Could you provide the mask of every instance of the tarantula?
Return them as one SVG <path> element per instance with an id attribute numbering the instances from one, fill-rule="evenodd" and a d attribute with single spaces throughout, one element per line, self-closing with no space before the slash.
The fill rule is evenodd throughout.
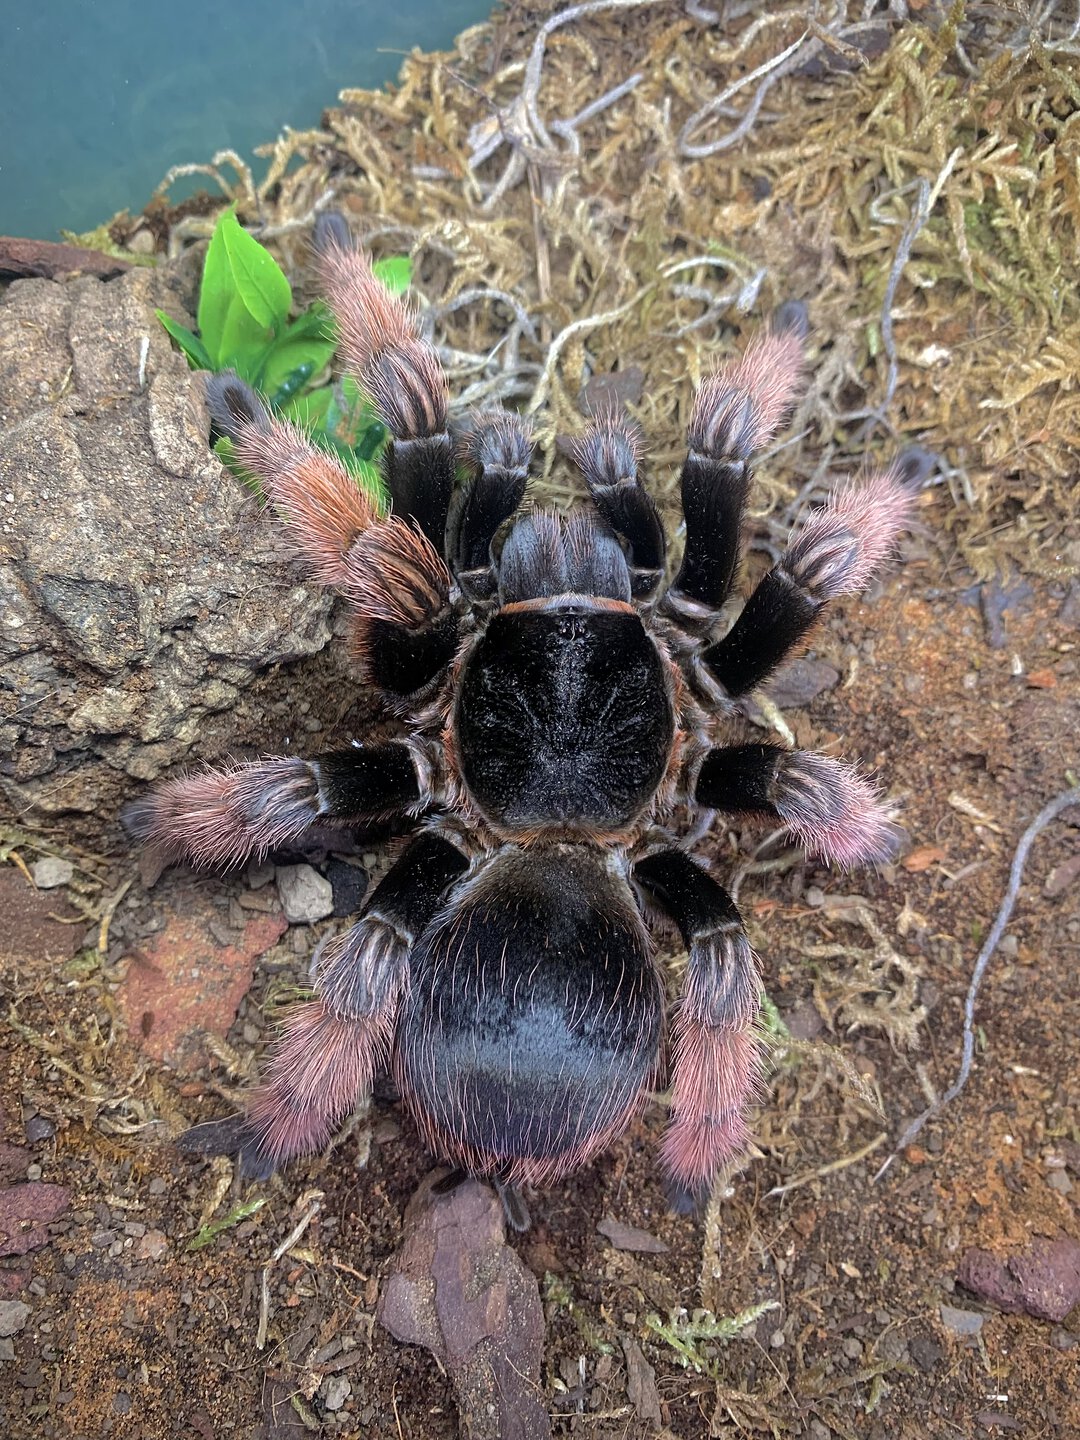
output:
<path id="1" fill-rule="evenodd" d="M 689 832 L 708 811 L 778 822 L 820 857 L 846 865 L 879 861 L 891 850 L 891 822 L 869 783 L 843 762 L 744 739 L 735 706 L 809 633 L 828 601 L 863 589 L 904 525 L 926 458 L 914 451 L 812 512 L 731 623 L 721 621 L 737 569 L 751 458 L 775 435 L 798 389 L 807 327 L 805 308 L 789 301 L 741 357 L 704 381 L 693 404 L 681 488 L 686 547 L 674 580 L 665 585 L 666 540 L 657 509 L 639 475 L 639 432 L 615 412 L 594 417 L 573 448 L 593 503 L 570 513 L 520 513 L 532 450 L 528 424 L 515 413 L 475 412 L 455 440 L 448 429 L 448 389 L 436 354 L 406 309 L 386 293 L 338 215 L 317 225 L 314 250 L 348 364 L 391 434 L 383 469 L 393 511 L 384 517 L 337 460 L 269 411 L 233 374 L 209 380 L 208 409 L 242 465 L 258 477 L 290 540 L 318 581 L 338 588 L 351 607 L 354 660 L 395 721 L 389 736 L 317 757 L 261 759 L 162 783 L 128 809 L 128 829 L 170 858 L 226 867 L 298 839 L 315 820 L 347 824 L 413 816 L 420 824 L 347 931 L 322 944 L 313 961 L 314 997 L 291 1015 L 243 1121 L 250 1155 L 268 1167 L 326 1144 L 386 1060 L 430 1150 L 457 1168 L 507 1187 L 551 1183 L 590 1160 L 626 1128 L 670 1058 L 671 1112 L 661 1161 L 677 1192 L 699 1195 L 747 1139 L 746 1111 L 759 1075 L 759 972 L 736 906 L 709 870 L 686 852 Z M 689 955 L 667 1047 L 665 989 L 646 920 L 657 911 L 676 923 Z"/>

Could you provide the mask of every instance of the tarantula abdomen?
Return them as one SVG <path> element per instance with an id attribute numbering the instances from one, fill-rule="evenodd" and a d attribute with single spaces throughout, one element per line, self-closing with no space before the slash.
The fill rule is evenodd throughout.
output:
<path id="1" fill-rule="evenodd" d="M 836 495 L 801 523 L 786 552 L 729 620 L 753 456 L 773 438 L 798 389 L 808 328 L 804 306 L 783 305 L 764 334 L 702 384 L 692 410 L 680 488 L 686 545 L 669 584 L 664 526 L 643 481 L 639 430 L 611 413 L 595 417 L 574 446 L 589 503 L 570 514 L 519 511 L 533 446 L 524 420 L 498 411 L 475 414 L 450 437 L 447 388 L 436 356 L 404 308 L 381 288 L 340 217 L 322 217 L 315 233 L 319 270 L 340 330 L 343 356 L 391 434 L 382 465 L 393 513 L 383 517 L 335 458 L 274 414 L 235 376 L 213 377 L 207 393 L 215 425 L 232 438 L 238 460 L 257 476 L 291 543 L 318 580 L 338 587 L 350 608 L 357 677 L 383 700 L 388 721 L 377 742 L 363 740 L 310 760 L 281 756 L 165 781 L 129 808 L 129 829 L 169 858 L 225 865 L 297 840 L 309 826 L 411 816 L 417 829 L 346 931 L 323 943 L 315 960 L 312 998 L 289 1018 L 234 1139 L 249 1170 L 320 1149 L 387 1066 L 429 1149 L 453 1167 L 506 1184 L 555 1182 L 614 1142 L 667 1073 L 671 1100 L 660 1159 L 676 1192 L 700 1195 L 744 1145 L 760 1075 L 758 966 L 735 905 L 709 866 L 691 858 L 691 835 L 715 813 L 781 825 L 826 861 L 862 865 L 888 856 L 891 820 L 870 784 L 844 761 L 748 739 L 736 704 L 808 636 L 829 602 L 862 589 L 891 551 L 930 459 L 915 451 Z M 671 1023 L 649 922 L 659 911 L 677 926 L 688 955 Z"/>

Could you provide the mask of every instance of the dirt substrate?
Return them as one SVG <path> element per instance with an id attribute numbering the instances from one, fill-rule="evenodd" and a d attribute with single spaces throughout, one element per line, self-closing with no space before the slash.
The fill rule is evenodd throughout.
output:
<path id="1" fill-rule="evenodd" d="M 547 1299 L 544 1392 L 558 1434 L 645 1436 L 657 1430 L 629 1404 L 625 1344 L 634 1341 L 655 1371 L 662 1423 L 670 1434 L 941 1436 L 1005 1433 L 1060 1438 L 1080 1432 L 1075 1328 L 996 1311 L 955 1287 L 958 1264 L 970 1247 L 1016 1256 L 1037 1236 L 1080 1236 L 1076 1033 L 1078 1028 L 1076 830 L 1060 823 L 1037 842 L 1016 912 L 979 999 L 979 1058 L 968 1090 L 874 1186 L 870 1179 L 902 1121 L 953 1078 L 970 962 L 1003 893 L 1015 838 L 1063 779 L 1080 721 L 1075 679 L 1075 589 L 1019 587 L 1001 618 L 994 648 L 974 590 L 943 582 L 938 560 L 911 558 L 877 602 L 852 607 L 828 628 L 815 653 L 845 678 L 790 716 L 801 744 L 822 744 L 841 732 L 845 750 L 880 766 L 901 806 L 913 848 L 895 872 L 840 877 L 802 868 L 745 880 L 740 901 L 755 925 L 771 995 L 797 1037 L 841 1046 L 843 1064 L 822 1049 L 789 1049 L 757 1125 L 760 1151 L 704 1221 L 669 1215 L 654 1163 L 661 1108 L 580 1178 L 531 1200 L 533 1230 L 513 1242 Z M 228 1163 L 189 1160 L 168 1143 L 184 1123 L 224 1111 L 260 1040 L 265 1019 L 313 938 L 298 926 L 264 960 L 225 1045 L 180 1074 L 151 1059 L 156 1016 L 134 984 L 155 933 L 210 905 L 220 942 L 246 934 L 245 920 L 276 918 L 274 887 L 169 874 L 146 892 L 137 879 L 117 909 L 103 966 L 81 946 L 101 929 L 33 918 L 26 882 L 9 868 L 5 895 L 26 900 L 4 969 L 14 1019 L 3 1050 L 5 1111 L 7 1176 L 66 1188 L 68 1204 L 39 1250 L 3 1262 L 6 1291 L 31 1307 L 2 1371 L 6 1432 L 14 1437 L 341 1434 L 435 1438 L 460 1433 L 450 1387 L 425 1352 L 397 1345 L 373 1319 L 382 1278 L 401 1237 L 404 1208 L 429 1167 L 409 1120 L 381 1102 L 329 1159 L 251 1188 L 231 1183 Z M 684 1367 L 647 1318 L 702 1306 L 723 1317 L 769 1301 L 777 1306 L 732 1342 L 697 1346 L 704 1374 Z M 315 1217 L 290 1254 L 271 1268 L 266 1349 L 257 1349 L 262 1269 L 311 1204 L 310 1190 L 324 1194 Z M 669 1247 L 663 1255 L 622 1250 L 596 1230 L 605 1217 L 647 1231 Z M 266 1204 L 202 1249 L 187 1248 L 201 1224 L 255 1198 Z M 86 893 L 107 895 L 132 872 L 87 862 Z M 908 1050 L 901 1039 L 914 1002 L 927 1009 Z M 156 992 L 160 1011 L 177 1002 L 175 971 Z M 848 918 L 855 895 L 881 938 Z M 35 912 L 65 913 L 60 901 L 39 895 Z"/>
<path id="2" fill-rule="evenodd" d="M 1074 187 L 1066 161 L 1069 80 L 1044 49 L 1008 53 L 989 77 L 975 48 L 1005 13 L 974 19 L 944 49 L 907 28 L 863 62 L 828 44 L 835 66 L 786 73 L 739 159 L 719 173 L 678 152 L 681 127 L 724 82 L 716 33 L 675 5 L 595 19 L 551 46 L 546 85 L 576 56 L 616 86 L 639 61 L 646 77 L 561 191 L 539 148 L 490 213 L 501 163 L 472 194 L 464 138 L 486 106 L 427 57 L 414 58 L 394 99 L 351 100 L 251 208 L 272 225 L 314 202 L 330 174 L 356 212 L 381 196 L 414 242 L 422 279 L 440 286 L 435 326 L 473 383 L 538 411 L 552 433 L 570 425 L 582 381 L 630 361 L 646 371 L 641 417 L 658 441 L 657 488 L 670 499 L 675 451 L 701 352 L 733 347 L 730 302 L 707 293 L 714 254 L 681 289 L 632 298 L 659 273 L 674 228 L 682 256 L 703 253 L 702 186 L 720 187 L 725 233 L 741 237 L 724 275 L 749 284 L 748 256 L 767 255 L 766 293 L 807 295 L 821 344 L 797 441 L 763 468 L 754 538 L 772 545 L 819 482 L 818 455 L 846 461 L 906 437 L 930 442 L 945 458 L 895 570 L 867 600 L 838 608 L 807 658 L 773 692 L 796 743 L 854 757 L 878 771 L 909 836 L 901 859 L 879 873 L 835 874 L 794 859 L 745 868 L 761 833 L 716 833 L 700 850 L 738 889 L 777 1015 L 770 1025 L 776 1071 L 755 1122 L 756 1150 L 701 1218 L 670 1214 L 654 1158 L 666 1112 L 658 1102 L 603 1159 L 555 1191 L 529 1197 L 532 1229 L 509 1241 L 538 1283 L 547 1328 L 538 1394 L 557 1435 L 644 1436 L 1072 1437 L 1080 1433 L 1080 1322 L 1002 1311 L 1007 1288 L 991 1259 L 1015 1265 L 1053 1240 L 1067 1286 L 1067 1242 L 1080 1243 L 1079 811 L 1068 812 L 1035 842 L 1015 911 L 978 997 L 976 1066 L 966 1090 L 874 1181 L 898 1133 L 956 1074 L 970 969 L 1003 897 L 1018 836 L 1048 800 L 1076 781 L 1080 727 L 1075 560 L 1076 390 L 1065 359 L 1077 333 Z M 425 1350 L 397 1343 L 376 1319 L 410 1200 L 431 1168 L 407 1115 L 382 1095 L 326 1159 L 244 1186 L 227 1160 L 184 1156 L 173 1142 L 190 1123 L 232 1110 L 327 921 L 285 926 L 276 874 L 258 867 L 227 881 L 140 869 L 133 855 L 74 852 L 59 833 L 0 838 L 4 1029 L 0 1063 L 0 1429 L 14 1440 L 331 1436 L 447 1440 L 467 1434 L 450 1379 Z M 889 285 L 914 173 L 970 187 L 913 242 L 917 264 L 899 287 L 896 385 L 874 324 Z M 511 108 L 540 17 L 516 6 L 509 21 L 464 43 L 454 64 Z M 1018 179 L 960 103 L 929 125 L 934 106 L 994 85 L 1001 125 L 1027 126 L 1040 83 L 1046 112 Z M 868 241 L 841 182 L 875 124 L 882 127 L 893 209 Z M 496 256 L 504 287 L 523 297 L 512 364 L 488 356 L 492 322 L 453 302 Z M 1058 228 L 1055 286 L 1044 290 L 1043 250 L 1015 242 L 1025 265 L 981 271 L 955 230 L 983 244 L 1041 216 Z M 384 851 L 369 837 L 331 865 L 320 852 L 300 856 L 330 873 L 343 914 L 357 867 L 376 869 Z M 777 21 L 735 51 L 730 74 L 747 74 L 802 33 Z M 653 125 L 652 173 L 668 198 L 626 205 L 643 125 Z M 546 348 L 575 318 L 630 301 L 616 325 L 566 337 L 550 366 Z M 863 109 L 831 151 L 811 126 L 858 98 Z M 51 857 L 75 864 L 58 888 L 34 891 L 24 871 Z M 800 129 L 811 146 L 798 171 L 776 136 Z M 885 395 L 888 424 L 859 428 Z M 968 218 L 976 190 L 1001 208 Z M 1041 371 L 1029 353 L 1032 329 L 1042 324 Z M 740 1317 L 735 1339 L 714 1338 L 724 1317 Z M 555 215 L 578 217 L 556 240 Z M 599 231 L 620 244 L 589 250 Z"/>

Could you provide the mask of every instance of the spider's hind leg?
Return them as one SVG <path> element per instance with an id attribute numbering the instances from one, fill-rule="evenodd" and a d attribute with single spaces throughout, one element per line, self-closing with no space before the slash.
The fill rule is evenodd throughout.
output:
<path id="1" fill-rule="evenodd" d="M 361 1096 L 369 1092 L 377 1064 L 388 1055 L 400 994 L 407 987 L 410 950 L 468 864 L 460 850 L 433 833 L 417 836 L 379 884 L 351 929 L 327 943 L 314 959 L 316 998 L 292 1011 L 267 1066 L 265 1080 L 248 1107 L 247 1126 L 257 1136 L 259 1152 L 275 1166 L 296 1155 L 314 1152 L 326 1144 Z"/>
<path id="2" fill-rule="evenodd" d="M 758 1091 L 761 1064 L 757 1023 L 760 983 L 756 961 L 732 898 L 705 870 L 680 851 L 669 849 L 648 857 L 633 868 L 633 878 L 676 923 L 690 953 L 672 1038 L 671 1117 L 662 1145 L 662 1162 L 680 1197 L 693 1201 L 707 1194 L 722 1165 L 743 1150 L 749 1137 L 745 1110 Z"/>
<path id="3" fill-rule="evenodd" d="M 752 342 L 742 357 L 703 381 L 695 399 L 688 429 L 689 452 L 681 473 L 681 493 L 686 532 L 685 548 L 681 567 L 663 601 L 664 611 L 690 631 L 709 628 L 727 600 L 741 551 L 741 527 L 751 476 L 751 458 L 771 440 L 790 409 L 799 385 L 807 325 L 805 306 L 789 301 L 775 312 L 768 333 Z"/>

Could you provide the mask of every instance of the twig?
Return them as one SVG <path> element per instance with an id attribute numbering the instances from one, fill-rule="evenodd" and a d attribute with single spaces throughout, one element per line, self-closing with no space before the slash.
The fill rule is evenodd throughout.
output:
<path id="1" fill-rule="evenodd" d="M 798 39 L 777 55 L 771 57 L 751 72 L 735 81 L 691 116 L 684 125 L 679 138 L 678 152 L 681 156 L 691 159 L 702 159 L 731 148 L 742 139 L 754 123 L 768 90 L 791 68 L 795 57 L 809 38 L 809 31 L 804 31 Z M 759 78 L 761 82 L 751 99 L 746 111 L 738 125 L 718 140 L 707 145 L 691 145 L 689 137 L 726 105 L 734 95 Z M 811 41 L 809 50 L 812 54 L 821 44 L 817 41 Z"/>
<path id="2" fill-rule="evenodd" d="M 1080 786 L 1060 794 L 1043 808 L 1023 833 L 1013 858 L 1008 886 L 993 926 L 976 961 L 965 1003 L 962 1059 L 956 1080 L 940 1098 L 907 1126 L 891 1153 L 874 1177 L 875 1183 L 885 1174 L 898 1154 L 918 1135 L 928 1121 L 937 1115 L 960 1094 L 969 1077 L 973 1062 L 975 1039 L 975 1004 L 990 960 L 1007 926 L 1020 890 L 1024 867 L 1033 842 L 1047 825 L 1066 809 L 1080 804 Z"/>
<path id="3" fill-rule="evenodd" d="M 266 1342 L 269 1316 L 270 1298 L 269 1276 L 271 1268 L 294 1246 L 303 1235 L 320 1208 L 323 1192 L 313 1191 L 301 1197 L 301 1202 L 306 1198 L 309 1202 L 308 1207 L 286 1239 L 282 1241 L 274 1251 L 261 1273 L 259 1321 L 256 1338 L 256 1345 L 259 1350 L 264 1349 Z"/>
<path id="4" fill-rule="evenodd" d="M 554 30 L 586 16 L 611 10 L 648 7 L 662 2 L 659 0 L 587 0 L 587 3 L 571 6 L 549 18 L 537 33 L 526 67 L 522 98 L 533 133 L 542 146 L 551 147 L 551 137 L 538 111 L 538 99 L 547 40 Z M 585 112 L 573 121 L 580 124 Z"/>
<path id="5" fill-rule="evenodd" d="M 766 1193 L 766 1198 L 781 1196 L 814 1180 L 840 1171 L 864 1159 L 876 1150 L 887 1138 L 887 1133 L 881 1132 L 872 1140 L 855 1152 L 837 1159 L 819 1168 L 801 1175 L 786 1184 L 775 1186 Z"/>

